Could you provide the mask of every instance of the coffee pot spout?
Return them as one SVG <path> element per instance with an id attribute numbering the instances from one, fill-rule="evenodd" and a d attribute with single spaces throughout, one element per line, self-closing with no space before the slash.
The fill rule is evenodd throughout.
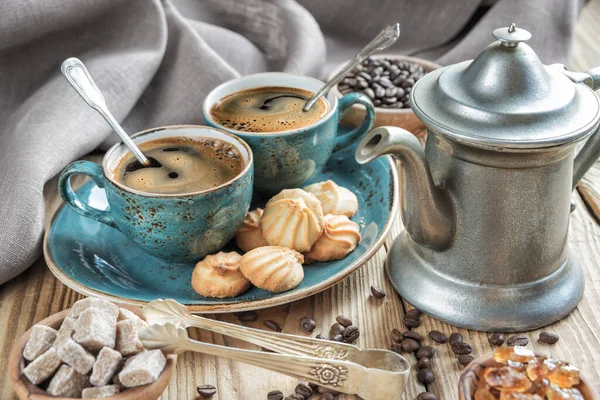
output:
<path id="1" fill-rule="evenodd" d="M 451 200 L 447 193 L 434 185 L 425 153 L 418 139 L 408 131 L 397 127 L 386 126 L 373 129 L 361 142 L 358 146 L 355 156 L 358 163 L 365 164 L 380 156 L 391 155 L 402 162 L 400 174 L 400 187 L 402 192 L 400 198 L 400 204 L 403 222 L 408 233 L 414 241 L 425 247 L 440 250 L 447 248 L 451 242 L 454 234 L 454 214 Z"/>

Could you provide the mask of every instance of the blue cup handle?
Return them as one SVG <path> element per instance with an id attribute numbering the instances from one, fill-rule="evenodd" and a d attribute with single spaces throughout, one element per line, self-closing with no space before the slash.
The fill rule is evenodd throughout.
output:
<path id="1" fill-rule="evenodd" d="M 338 107 L 338 122 L 342 119 L 343 115 L 355 104 L 363 104 L 366 108 L 366 116 L 362 124 L 358 127 L 336 138 L 336 151 L 340 150 L 351 144 L 371 130 L 375 119 L 375 112 L 373 104 L 369 98 L 369 97 L 361 93 L 350 93 L 345 95 L 339 100 Z"/>
<path id="2" fill-rule="evenodd" d="M 70 177 L 77 174 L 83 174 L 89 176 L 99 188 L 105 188 L 105 180 L 101 166 L 95 163 L 88 161 L 75 161 L 66 167 L 60 175 L 58 182 L 58 190 L 63 200 L 76 212 L 88 218 L 90 218 L 115 228 L 117 228 L 115 224 L 114 219 L 111 214 L 110 209 L 102 210 L 92 207 L 81 200 L 73 190 L 70 183 Z"/>

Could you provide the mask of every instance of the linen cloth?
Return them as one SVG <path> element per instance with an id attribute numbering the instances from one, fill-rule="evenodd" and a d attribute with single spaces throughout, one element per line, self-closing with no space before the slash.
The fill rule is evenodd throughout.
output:
<path id="1" fill-rule="evenodd" d="M 545 63 L 568 61 L 574 25 L 584 0 L 295 0 L 163 0 L 1 0 L 0 5 L 0 284 L 18 275 L 39 257 L 42 243 L 44 207 L 43 185 L 60 172 L 67 164 L 100 146 L 105 148 L 117 140 L 103 119 L 83 102 L 60 73 L 60 62 L 74 55 L 85 63 L 105 97 L 108 107 L 129 133 L 155 126 L 174 124 L 202 124 L 201 105 L 204 96 L 219 83 L 244 74 L 278 70 L 324 78 L 334 65 L 347 59 L 377 34 L 386 23 L 401 22 L 401 40 L 387 52 L 419 56 L 447 64 L 475 57 L 492 39 L 491 30 L 514 23 L 533 33 L 530 44 Z"/>

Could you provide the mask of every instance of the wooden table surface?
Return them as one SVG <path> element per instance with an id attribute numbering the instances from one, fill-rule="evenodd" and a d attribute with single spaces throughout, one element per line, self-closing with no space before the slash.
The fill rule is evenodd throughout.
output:
<path id="1" fill-rule="evenodd" d="M 261 322 L 266 319 L 274 320 L 288 333 L 304 335 L 297 322 L 304 316 L 311 316 L 317 323 L 316 333 L 326 334 L 338 314 L 349 316 L 361 330 L 361 336 L 356 345 L 365 348 L 390 348 L 390 333 L 393 328 L 407 330 L 402 318 L 410 306 L 395 294 L 385 276 L 383 266 L 388 247 L 402 229 L 401 221 L 397 220 L 386 243 L 369 262 L 349 277 L 334 287 L 311 297 L 288 305 L 261 310 L 258 321 L 246 324 L 252 327 L 264 329 Z M 586 286 L 583 300 L 572 314 L 547 329 L 559 333 L 561 340 L 551 347 L 537 341 L 539 331 L 526 332 L 530 340 L 529 347 L 537 351 L 570 361 L 580 368 L 600 393 L 600 224 L 600 164 L 597 164 L 586 176 L 572 196 L 578 206 L 572 214 L 570 230 L 570 246 L 578 255 L 585 270 Z M 197 397 L 195 389 L 198 384 L 213 384 L 219 389 L 213 399 L 265 399 L 269 391 L 279 389 L 288 394 L 292 393 L 297 381 L 274 372 L 228 360 L 194 354 L 186 354 L 180 357 L 173 379 L 161 398 L 172 400 L 191 399 Z M 53 277 L 41 257 L 31 268 L 18 277 L 0 287 L 0 365 L 5 367 L 11 347 L 23 333 L 41 319 L 69 307 L 82 296 L 67 287 Z M 440 400 L 457 399 L 457 384 L 461 369 L 448 345 L 435 345 L 438 351 L 432 363 L 436 381 L 426 387 L 417 382 L 414 370 L 400 399 L 411 400 L 425 390 L 435 393 Z M 600 25 L 596 23 L 600 17 L 600 0 L 595 0 L 586 6 L 578 22 L 572 69 L 583 70 L 600 64 Z M 475 355 L 482 355 L 492 350 L 485 333 L 459 329 L 429 317 L 423 317 L 421 326 L 415 330 L 424 336 L 433 328 L 448 334 L 459 331 L 468 343 L 473 345 Z M 214 343 L 243 348 L 255 348 L 249 344 L 207 332 L 191 331 L 192 338 Z M 49 182 L 45 189 L 48 219 L 61 203 L 56 193 L 56 182 Z M 5 374 L 0 374 L 0 399 L 16 398 Z M 371 285 L 383 288 L 388 296 L 380 300 L 371 297 L 369 291 Z M 222 314 L 214 317 L 228 322 L 239 323 L 233 314 Z M 416 358 L 411 355 L 407 357 L 413 366 Z M 341 399 L 353 397 L 341 395 Z"/>

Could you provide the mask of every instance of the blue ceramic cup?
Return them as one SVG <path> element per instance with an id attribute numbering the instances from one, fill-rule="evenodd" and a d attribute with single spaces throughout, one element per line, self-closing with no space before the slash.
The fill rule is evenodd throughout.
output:
<path id="1" fill-rule="evenodd" d="M 176 194 L 153 194 L 128 188 L 114 179 L 114 172 L 119 162 L 130 151 L 122 144 L 114 145 L 105 155 L 101 165 L 87 161 L 75 161 L 63 170 L 59 178 L 58 187 L 61 198 L 76 212 L 86 217 L 91 218 L 117 229 L 150 254 L 174 262 L 195 261 L 215 252 L 225 245 L 235 234 L 250 206 L 253 184 L 253 157 L 249 146 L 242 140 L 222 130 L 203 126 L 170 126 L 150 129 L 133 135 L 132 139 L 137 144 L 168 137 L 194 137 L 213 138 L 230 143 L 238 149 L 244 159 L 244 167 L 241 173 L 231 180 L 216 187 L 194 193 Z M 104 188 L 109 208 L 99 209 L 79 198 L 70 186 L 69 179 L 74 174 L 83 174 L 89 176 L 99 188 Z"/>
<path id="2" fill-rule="evenodd" d="M 227 131 L 240 137 L 249 144 L 253 151 L 255 166 L 255 174 L 254 183 L 256 188 L 263 193 L 274 194 L 285 188 L 293 188 L 302 186 L 321 171 L 332 153 L 357 141 L 372 128 L 375 112 L 369 97 L 359 93 L 348 94 L 338 100 L 331 92 L 326 96 L 328 111 L 322 118 L 311 125 L 296 129 L 267 133 L 242 132 L 219 125 L 212 119 L 210 109 L 225 97 L 247 89 L 272 86 L 292 87 L 317 92 L 325 83 L 313 78 L 285 73 L 270 72 L 245 76 L 223 83 L 210 92 L 203 103 L 203 115 L 207 124 Z M 338 122 L 345 112 L 356 103 L 366 106 L 366 117 L 362 125 L 342 135 L 338 135 Z"/>

